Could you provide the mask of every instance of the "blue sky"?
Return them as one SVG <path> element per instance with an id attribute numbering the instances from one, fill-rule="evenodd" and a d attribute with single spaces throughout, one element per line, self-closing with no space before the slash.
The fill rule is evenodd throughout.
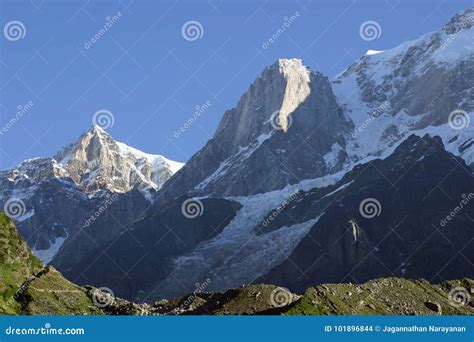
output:
<path id="1" fill-rule="evenodd" d="M 159 154 L 178 161 L 186 161 L 210 139 L 225 110 L 232 108 L 263 68 L 279 58 L 302 58 L 306 65 L 331 77 L 342 71 L 369 49 L 384 50 L 439 28 L 457 12 L 474 5 L 473 1 L 414 0 L 344 1 L 206 1 L 97 0 L 93 1 L 27 0 L 0 0 L 1 27 L 12 21 L 20 21 L 24 27 L 24 38 L 8 40 L 5 32 L 0 39 L 0 169 L 8 168 L 27 158 L 53 155 L 60 148 L 76 139 L 91 127 L 94 113 L 103 108 L 113 114 L 114 122 L 107 130 L 113 137 L 145 152 Z M 359 26 L 368 20 L 377 22 L 381 29 L 379 38 L 369 41 L 360 38 Z M 175 133 L 193 114 L 197 107 L 207 103 L 208 107 L 194 124 L 177 137 Z M 183 37 L 182 28 L 188 21 L 196 21 L 200 24 L 198 37 L 189 36 Z M 284 25 L 285 17 L 292 22 L 265 50 L 262 45 Z M 22 115 L 17 115 L 18 107 L 29 105 Z M 108 20 L 109 26 L 104 34 L 99 34 Z M 97 33 L 100 38 L 91 43 Z"/>

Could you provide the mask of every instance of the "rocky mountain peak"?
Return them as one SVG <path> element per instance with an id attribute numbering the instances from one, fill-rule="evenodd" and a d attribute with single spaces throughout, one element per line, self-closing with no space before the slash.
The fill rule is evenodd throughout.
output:
<path id="1" fill-rule="evenodd" d="M 147 207 L 153 200 L 152 194 L 157 190 L 173 175 L 181 168 L 183 164 L 169 160 L 163 156 L 144 153 L 114 139 L 99 126 L 93 126 L 90 130 L 83 134 L 74 142 L 61 149 L 53 158 L 47 157 L 28 159 L 17 166 L 0 172 L 0 204 L 2 208 L 9 199 L 19 200 L 23 209 L 22 216 L 15 219 L 20 231 L 41 260 L 48 263 L 69 236 L 73 236 L 95 210 L 95 206 L 110 197 L 110 193 L 120 193 L 114 203 L 117 207 L 113 217 L 122 217 L 125 224 L 135 216 L 139 208 Z"/>
<path id="2" fill-rule="evenodd" d="M 66 146 L 59 151 L 54 158 L 58 162 L 65 165 L 69 163 L 73 159 L 78 157 L 79 151 L 86 152 L 87 149 L 91 149 L 90 152 L 105 152 L 104 149 L 111 148 L 115 143 L 112 137 L 100 127 L 95 124 L 92 128 L 83 134 L 74 142 Z M 87 154 L 85 157 L 87 158 Z"/>
<path id="3" fill-rule="evenodd" d="M 250 144 L 263 134 L 268 134 L 275 128 L 285 133 L 289 132 L 291 121 L 290 115 L 296 114 L 297 109 L 309 101 L 309 97 L 331 97 L 329 81 L 322 74 L 314 72 L 299 59 L 278 59 L 276 62 L 266 67 L 240 99 L 236 107 L 226 112 L 215 134 L 216 139 L 223 135 L 232 137 L 225 139 L 233 146 L 229 146 L 230 151 L 235 151 Z"/>
<path id="4" fill-rule="evenodd" d="M 184 169 L 177 175 L 181 182 L 174 182 L 172 187 L 165 186 L 163 198 L 174 198 L 185 192 L 196 191 L 202 194 L 209 194 L 214 191 L 220 195 L 240 195 L 277 189 L 301 179 L 317 176 L 325 172 L 327 165 L 324 156 L 329 153 L 338 154 L 337 146 L 344 145 L 341 134 L 347 130 L 348 123 L 336 101 L 331 85 L 327 77 L 306 67 L 300 59 L 280 59 L 264 69 L 241 97 L 236 106 L 225 113 L 213 137 L 200 152 L 193 156 Z M 340 162 L 336 160 L 331 166 Z"/>
<path id="5" fill-rule="evenodd" d="M 182 166 L 182 164 L 169 160 L 162 156 L 158 155 L 147 154 L 116 141 L 104 130 L 100 126 L 94 125 L 91 129 L 79 137 L 77 141 L 63 148 L 54 158 L 59 163 L 67 169 L 69 177 L 84 191 L 88 193 L 105 189 L 115 192 L 126 192 L 137 186 L 141 188 L 151 187 L 156 190 Z"/>
<path id="6" fill-rule="evenodd" d="M 279 68 L 279 72 L 284 74 L 286 75 L 292 73 L 297 73 L 306 74 L 309 72 L 309 68 L 303 64 L 302 60 L 297 58 L 294 58 L 290 59 L 278 59 L 275 63 L 278 67 Z"/>

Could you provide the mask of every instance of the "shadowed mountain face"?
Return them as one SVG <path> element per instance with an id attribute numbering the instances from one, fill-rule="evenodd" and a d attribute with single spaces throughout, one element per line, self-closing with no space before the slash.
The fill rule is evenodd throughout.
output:
<path id="1" fill-rule="evenodd" d="M 384 160 L 377 160 L 358 166 L 334 186 L 335 192 L 321 203 L 319 190 L 307 192 L 295 206 L 284 211 L 275 223 L 277 227 L 294 218 L 304 221 L 308 211 L 325 206 L 324 214 L 294 250 L 287 260 L 259 280 L 285 286 L 296 291 L 301 291 L 315 283 L 363 282 L 369 279 L 394 276 L 413 278 L 422 277 L 436 282 L 457 277 L 474 275 L 474 207 L 470 201 L 474 201 L 474 178 L 464 161 L 446 152 L 439 138 L 411 136 L 397 148 L 391 156 Z M 445 218 L 455 212 L 453 218 Z"/>
<path id="2" fill-rule="evenodd" d="M 53 261 L 53 265 L 62 271 L 67 278 L 79 284 L 99 284 L 112 288 L 116 296 L 151 301 L 150 295 L 163 279 L 170 275 L 173 269 L 173 261 L 175 257 L 193 250 L 199 243 L 212 238 L 221 233 L 223 229 L 233 218 L 241 206 L 237 203 L 221 199 L 203 199 L 201 203 L 205 209 L 200 215 L 192 219 L 183 216 L 182 204 L 187 198 L 182 198 L 157 213 L 136 222 L 131 226 L 126 228 L 121 226 L 119 222 L 107 222 L 108 229 L 121 232 L 112 240 L 108 242 L 104 251 L 104 246 L 93 247 L 78 262 L 74 255 L 69 255 L 70 248 L 61 251 Z M 106 228 L 99 225 L 94 225 L 101 230 Z"/>

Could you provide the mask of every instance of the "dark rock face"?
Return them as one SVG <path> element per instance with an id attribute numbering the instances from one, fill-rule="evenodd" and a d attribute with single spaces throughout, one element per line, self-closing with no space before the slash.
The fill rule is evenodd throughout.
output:
<path id="1" fill-rule="evenodd" d="M 45 263 L 49 263 L 54 254 L 53 252 L 43 255 L 43 250 L 47 250 L 53 246 L 56 241 L 65 240 L 65 244 L 71 242 L 78 248 L 70 249 L 69 262 L 77 261 L 80 250 L 99 244 L 103 241 L 114 237 L 115 232 L 111 230 L 92 230 L 88 237 L 82 240 L 85 244 L 80 246 L 78 236 L 84 236 L 85 225 L 92 225 L 95 221 L 86 222 L 97 214 L 97 221 L 102 222 L 111 221 L 114 217 L 124 225 L 131 223 L 144 209 L 149 207 L 150 203 L 140 191 L 133 190 L 123 194 L 102 191 L 90 197 L 79 189 L 72 180 L 67 177 L 52 177 L 44 180 L 37 184 L 31 184 L 27 179 L 16 183 L 13 189 L 11 184 L 7 184 L 3 189 L 4 196 L 0 201 L 4 203 L 10 198 L 15 198 L 17 192 L 30 193 L 29 197 L 21 199 L 24 204 L 24 215 L 16 220 L 19 231 L 31 248 L 35 250 Z M 95 242 L 90 237 L 99 237 Z M 101 234 L 105 239 L 100 239 Z M 23 185 L 19 183 L 29 183 Z"/>
<path id="2" fill-rule="evenodd" d="M 91 284 L 110 287 L 118 297 L 143 301 L 154 299 L 151 295 L 163 279 L 169 275 L 173 268 L 173 258 L 188 252 L 201 242 L 211 238 L 220 233 L 233 217 L 240 207 L 238 203 L 221 199 L 201 199 L 202 207 L 201 215 L 194 218 L 186 218 L 182 212 L 182 203 L 187 199 L 182 197 L 157 213 L 142 219 L 126 227 L 121 226 L 119 222 L 115 223 L 108 221 L 108 228 L 114 231 L 120 231 L 116 238 L 91 250 L 77 262 L 67 263 L 67 258 L 62 258 L 58 264 L 67 278 L 79 284 Z"/>
<path id="3" fill-rule="evenodd" d="M 66 178 L 59 179 L 55 178 L 51 178 L 46 180 L 35 186 L 35 190 L 30 198 L 23 200 L 24 206 L 26 213 L 34 212 L 34 215 L 25 220 L 19 219 L 17 222 L 18 229 L 27 242 L 30 247 L 36 250 L 48 249 L 57 239 L 66 238 L 74 229 L 80 217 L 85 217 L 94 210 L 94 200 L 88 198 L 77 188 L 73 182 Z M 5 201 L 14 196 L 14 192 L 5 191 L 10 187 L 4 187 Z M 17 191 L 21 188 L 16 183 L 15 188 Z M 28 190 L 28 184 L 24 187 Z"/>
<path id="4" fill-rule="evenodd" d="M 474 214 L 474 178 L 464 161 L 446 152 L 439 138 L 411 136 L 397 148 L 391 156 L 384 160 L 376 160 L 357 167 L 349 173 L 336 185 L 340 190 L 331 195 L 331 201 L 323 215 L 292 253 L 287 261 L 275 268 L 259 280 L 285 286 L 294 291 L 302 291 L 313 283 L 361 282 L 379 277 L 395 276 L 413 278 L 423 277 L 436 282 L 446 279 L 473 275 L 474 235 L 472 218 Z M 282 221 L 286 216 L 299 217 L 298 213 L 316 207 L 311 192 L 294 208 L 289 208 L 285 214 L 280 216 Z M 368 198 L 375 198 L 381 206 L 375 205 L 371 208 L 366 206 L 366 213 L 358 207 Z M 445 218 L 453 212 L 458 212 L 451 219 Z"/>
<path id="5" fill-rule="evenodd" d="M 139 190 L 133 190 L 123 194 L 109 193 L 96 198 L 90 205 L 87 214 L 79 215 L 75 212 L 71 217 L 75 222 L 79 228 L 70 235 L 61 248 L 54 257 L 50 263 L 62 271 L 70 270 L 80 263 L 82 258 L 98 248 L 106 246 L 124 232 L 130 224 L 142 218 L 151 205 L 145 198 Z"/>

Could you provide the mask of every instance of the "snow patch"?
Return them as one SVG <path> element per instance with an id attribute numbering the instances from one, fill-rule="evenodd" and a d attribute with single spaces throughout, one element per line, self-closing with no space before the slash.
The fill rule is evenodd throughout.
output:
<path id="1" fill-rule="evenodd" d="M 366 53 L 366 55 L 370 56 L 371 55 L 375 55 L 383 52 L 386 50 L 371 50 L 369 49 Z"/>
<path id="2" fill-rule="evenodd" d="M 229 170 L 237 167 L 242 164 L 242 162 L 251 156 L 266 140 L 270 139 L 274 132 L 273 130 L 269 132 L 262 134 L 253 141 L 252 143 L 245 147 L 240 147 L 236 154 L 225 160 L 221 162 L 218 168 L 209 176 L 195 187 L 195 190 L 202 190 L 210 184 L 216 181 L 225 175 Z"/>
<path id="3" fill-rule="evenodd" d="M 59 237 L 55 239 L 55 241 L 48 249 L 44 250 L 40 250 L 32 249 L 33 253 L 45 264 L 48 264 L 61 247 L 66 239 L 67 238 L 61 237 Z"/>

